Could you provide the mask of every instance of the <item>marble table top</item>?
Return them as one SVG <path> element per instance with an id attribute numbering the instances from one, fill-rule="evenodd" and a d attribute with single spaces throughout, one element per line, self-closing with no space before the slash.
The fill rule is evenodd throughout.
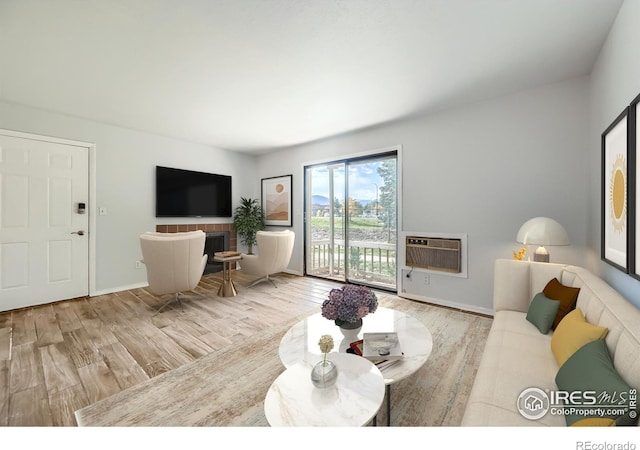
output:
<path id="1" fill-rule="evenodd" d="M 375 313 L 370 314 L 363 318 L 363 326 L 357 330 L 343 330 L 335 325 L 333 321 L 326 319 L 319 313 L 312 315 L 297 323 L 283 336 L 279 348 L 279 356 L 284 365 L 288 368 L 300 363 L 310 368 L 323 357 L 317 344 L 321 335 L 328 334 L 334 338 L 334 349 L 329 355 L 336 353 L 345 353 L 351 342 L 361 339 L 364 332 L 397 332 L 404 356 L 401 360 L 379 366 L 386 385 L 393 384 L 409 376 L 418 370 L 427 360 L 431 354 L 433 343 L 431 334 L 424 324 L 411 316 L 399 311 L 387 308 L 378 307 Z"/>
<path id="2" fill-rule="evenodd" d="M 335 385 L 325 388 L 318 388 L 313 385 L 310 376 L 312 366 L 302 362 L 290 365 L 273 383 L 267 393 L 264 403 L 265 416 L 271 426 L 363 426 L 370 422 L 376 415 L 383 401 L 385 394 L 385 386 L 382 374 L 378 368 L 365 358 L 345 353 L 330 353 L 329 358 L 337 365 L 338 375 Z"/>

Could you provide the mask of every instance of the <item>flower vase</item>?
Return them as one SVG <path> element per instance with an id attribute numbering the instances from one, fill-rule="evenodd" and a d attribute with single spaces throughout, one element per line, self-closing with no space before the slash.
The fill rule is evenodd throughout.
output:
<path id="1" fill-rule="evenodd" d="M 311 372 L 311 380 L 314 385 L 319 388 L 326 388 L 334 385 L 337 379 L 337 368 L 333 362 L 329 360 L 324 360 L 317 363 L 313 368 Z"/>
<path id="2" fill-rule="evenodd" d="M 362 319 L 359 319 L 354 322 L 342 322 L 339 326 L 341 330 L 358 330 L 363 327 L 362 326 Z"/>

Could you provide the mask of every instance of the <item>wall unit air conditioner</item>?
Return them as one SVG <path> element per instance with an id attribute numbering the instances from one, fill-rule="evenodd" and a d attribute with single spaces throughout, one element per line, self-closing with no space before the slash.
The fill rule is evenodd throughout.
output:
<path id="1" fill-rule="evenodd" d="M 407 236 L 405 240 L 405 266 L 454 273 L 460 273 L 462 270 L 462 240 L 458 239 L 420 236 Z"/>

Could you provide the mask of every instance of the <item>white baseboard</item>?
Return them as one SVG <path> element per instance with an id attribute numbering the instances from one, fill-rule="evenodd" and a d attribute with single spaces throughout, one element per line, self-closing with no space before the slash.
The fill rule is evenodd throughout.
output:
<path id="1" fill-rule="evenodd" d="M 148 283 L 145 282 L 138 283 L 129 285 L 121 286 L 105 289 L 97 290 L 90 293 L 91 298 L 92 297 L 130 290 L 132 289 L 136 289 L 148 287 Z M 294 275 L 300 276 L 304 275 L 300 272 L 287 269 L 282 272 Z"/>
<path id="2" fill-rule="evenodd" d="M 282 272 L 286 273 L 299 276 L 303 276 L 303 274 L 302 272 L 288 269 L 286 269 Z"/>
<path id="3" fill-rule="evenodd" d="M 90 293 L 91 297 L 109 294 L 125 291 L 132 289 L 137 289 L 141 288 L 148 287 L 148 282 L 143 282 L 129 285 L 116 287 L 105 289 L 100 290 L 96 290 Z"/>
<path id="4" fill-rule="evenodd" d="M 464 311 L 492 316 L 494 315 L 494 310 L 489 309 L 466 304 L 428 297 L 404 292 L 396 294 L 400 297 L 452 308 Z M 116 292 L 120 292 L 132 289 L 136 289 L 148 287 L 148 283 L 144 282 L 134 284 L 95 291 L 89 294 L 93 297 L 101 295 L 111 294 Z M 303 273 L 293 270 L 287 269 L 282 272 L 298 276 L 303 276 Z"/>
<path id="5" fill-rule="evenodd" d="M 439 299 L 432 298 L 414 294 L 406 293 L 398 293 L 397 295 L 402 298 L 420 301 L 433 304 L 452 308 L 473 313 L 481 314 L 490 316 L 494 316 L 494 311 L 490 309 L 486 308 L 478 307 L 471 305 L 460 303 Z"/>

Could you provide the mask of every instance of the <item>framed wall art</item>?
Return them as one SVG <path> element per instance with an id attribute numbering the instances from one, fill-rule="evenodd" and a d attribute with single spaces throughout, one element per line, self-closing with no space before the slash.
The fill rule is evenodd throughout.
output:
<path id="1" fill-rule="evenodd" d="M 640 240 L 638 236 L 638 224 L 640 224 L 640 219 L 637 202 L 640 193 L 638 184 L 637 175 L 640 169 L 638 159 L 638 155 L 637 146 L 639 141 L 640 125 L 638 122 L 640 110 L 640 94 L 631 103 L 628 110 L 628 142 L 629 172 L 628 176 L 629 180 L 629 197 L 628 201 L 629 219 L 629 242 L 628 246 L 629 250 L 630 275 L 640 280 Z"/>
<path id="2" fill-rule="evenodd" d="M 265 212 L 265 224 L 272 226 L 281 226 L 292 227 L 292 175 L 281 176 L 262 179 L 262 206 Z"/>
<path id="3" fill-rule="evenodd" d="M 602 197 L 601 256 L 604 261 L 625 272 L 629 272 L 628 243 L 629 230 L 628 217 L 628 159 L 628 108 L 626 108 L 603 133 L 601 138 L 602 156 Z"/>

